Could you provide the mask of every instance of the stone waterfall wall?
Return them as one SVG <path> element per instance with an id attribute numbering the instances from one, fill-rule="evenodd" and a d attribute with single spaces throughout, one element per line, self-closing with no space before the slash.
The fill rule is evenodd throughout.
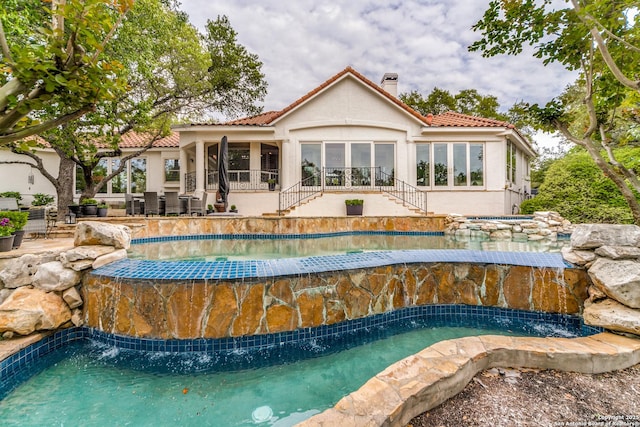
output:
<path id="1" fill-rule="evenodd" d="M 589 297 L 585 304 L 583 316 L 586 324 L 602 327 L 612 331 L 640 335 L 640 227 L 633 225 L 611 225 L 589 224 L 576 226 L 571 239 L 571 248 L 563 250 L 563 256 L 568 261 L 586 268 L 593 284 L 589 289 Z"/>
<path id="2" fill-rule="evenodd" d="M 116 225 L 108 225 L 96 222 L 85 222 L 78 225 L 73 250 L 37 255 L 26 254 L 5 262 L 0 271 L 0 332 L 3 338 L 12 338 L 14 334 L 28 335 L 34 332 L 83 325 L 83 302 L 80 289 L 83 276 L 89 270 L 126 257 L 126 252 L 131 240 L 130 231 L 127 227 Z"/>
<path id="3" fill-rule="evenodd" d="M 82 290 L 86 302 L 85 319 L 86 325 L 106 332 L 145 338 L 173 339 L 220 338 L 272 333 L 331 324 L 387 312 L 405 307 L 430 304 L 460 304 L 489 306 L 567 314 L 580 314 L 587 295 L 588 277 L 583 269 L 553 269 L 500 265 L 432 263 L 389 266 L 329 272 L 305 276 L 288 276 L 265 279 L 228 281 L 223 280 L 174 282 L 168 281 L 112 280 L 108 277 L 87 276 Z"/>

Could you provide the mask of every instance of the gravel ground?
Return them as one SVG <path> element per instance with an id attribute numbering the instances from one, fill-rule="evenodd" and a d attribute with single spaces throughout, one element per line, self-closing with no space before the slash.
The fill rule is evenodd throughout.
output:
<path id="1" fill-rule="evenodd" d="M 479 373 L 462 392 L 437 407 L 414 418 L 406 427 L 473 426 L 621 426 L 640 426 L 640 364 L 624 370 L 600 374 L 582 374 L 549 370 L 505 369 L 492 369 Z"/>

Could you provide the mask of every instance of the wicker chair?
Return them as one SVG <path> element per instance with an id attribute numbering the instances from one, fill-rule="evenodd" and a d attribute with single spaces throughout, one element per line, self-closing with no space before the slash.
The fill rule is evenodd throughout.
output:
<path id="1" fill-rule="evenodd" d="M 180 203 L 177 192 L 165 192 L 165 215 L 180 215 Z"/>
<path id="2" fill-rule="evenodd" d="M 141 207 L 140 200 L 135 200 L 132 194 L 125 194 L 125 203 L 126 211 L 127 215 L 137 215 L 141 214 Z"/>
<path id="3" fill-rule="evenodd" d="M 195 198 L 195 197 L 190 200 L 190 213 L 191 215 L 195 214 L 204 216 L 206 213 L 207 204 L 207 200 L 208 192 L 202 192 L 200 198 Z M 194 191 L 194 197 L 196 194 Z"/>
<path id="4" fill-rule="evenodd" d="M 160 209 L 159 200 L 157 192 L 144 192 L 144 200 L 145 206 L 144 210 L 145 216 L 152 215 L 160 215 Z"/>

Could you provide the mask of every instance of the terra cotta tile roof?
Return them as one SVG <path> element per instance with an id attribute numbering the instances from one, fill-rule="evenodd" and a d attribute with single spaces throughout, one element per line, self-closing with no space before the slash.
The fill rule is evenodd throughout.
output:
<path id="1" fill-rule="evenodd" d="M 122 136 L 118 147 L 125 149 L 129 148 L 133 149 L 145 147 L 150 139 L 150 134 L 144 133 L 129 132 Z M 171 132 L 171 134 L 157 140 L 153 144 L 153 148 L 179 148 L 179 133 L 175 132 Z M 50 144 L 44 139 L 36 135 L 34 138 L 41 147 L 50 148 Z M 97 143 L 97 148 L 111 148 L 105 144 Z M 31 138 L 26 138 L 26 140 L 33 139 Z"/>
<path id="2" fill-rule="evenodd" d="M 512 124 L 503 121 L 468 115 L 450 111 L 445 113 L 433 116 L 431 126 L 455 127 L 498 127 L 515 128 Z"/>

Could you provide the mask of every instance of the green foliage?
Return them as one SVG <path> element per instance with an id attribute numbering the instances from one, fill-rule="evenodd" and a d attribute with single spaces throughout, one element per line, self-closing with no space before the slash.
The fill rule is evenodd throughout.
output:
<path id="1" fill-rule="evenodd" d="M 364 201 L 363 199 L 348 199 L 344 201 L 347 206 L 356 206 L 363 205 Z"/>
<path id="2" fill-rule="evenodd" d="M 415 91 L 405 94 L 400 94 L 399 98 L 405 103 L 423 115 L 432 114 L 436 115 L 451 111 L 488 118 L 492 118 L 500 120 L 507 120 L 508 117 L 498 111 L 499 105 L 496 97 L 492 95 L 480 95 L 476 89 L 465 89 L 454 95 L 447 91 L 436 87 L 428 95 L 426 99 L 419 92 Z"/>
<path id="3" fill-rule="evenodd" d="M 0 218 L 8 218 L 10 221 L 14 230 L 18 231 L 23 229 L 27 222 L 29 213 L 28 212 L 14 211 L 2 211 L 0 214 Z"/>
<path id="4" fill-rule="evenodd" d="M 531 214 L 535 211 L 546 210 L 556 211 L 573 223 L 633 223 L 633 217 L 627 203 L 614 183 L 606 177 L 584 150 L 575 148 L 563 158 L 553 161 L 546 172 L 544 182 L 540 185 L 538 195 L 533 198 L 522 203 L 520 210 L 522 214 Z M 628 160 L 630 167 L 640 167 L 640 148 L 628 148 L 619 151 L 620 157 Z"/>
<path id="5" fill-rule="evenodd" d="M 81 201 L 80 204 L 84 206 L 87 205 L 97 205 L 98 203 L 96 199 L 92 198 L 86 198 Z"/>
<path id="6" fill-rule="evenodd" d="M 50 204 L 54 202 L 55 198 L 52 196 L 47 194 L 41 193 L 37 193 L 33 195 L 34 199 L 31 204 L 33 206 L 45 206 Z"/>
<path id="7" fill-rule="evenodd" d="M 0 56 L 0 144 L 6 144 L 41 132 L 72 120 L 91 110 L 102 99 L 111 98 L 124 87 L 119 63 L 105 58 L 102 54 L 105 46 L 112 37 L 120 19 L 132 5 L 133 0 L 70 0 L 59 2 L 53 10 L 44 2 L 33 0 L 0 0 L 0 46 L 6 46 Z"/>
<path id="8" fill-rule="evenodd" d="M 0 193 L 0 197 L 9 198 L 15 198 L 19 205 L 22 199 L 21 193 L 16 191 L 6 191 L 8 192 L 4 192 Z"/>

